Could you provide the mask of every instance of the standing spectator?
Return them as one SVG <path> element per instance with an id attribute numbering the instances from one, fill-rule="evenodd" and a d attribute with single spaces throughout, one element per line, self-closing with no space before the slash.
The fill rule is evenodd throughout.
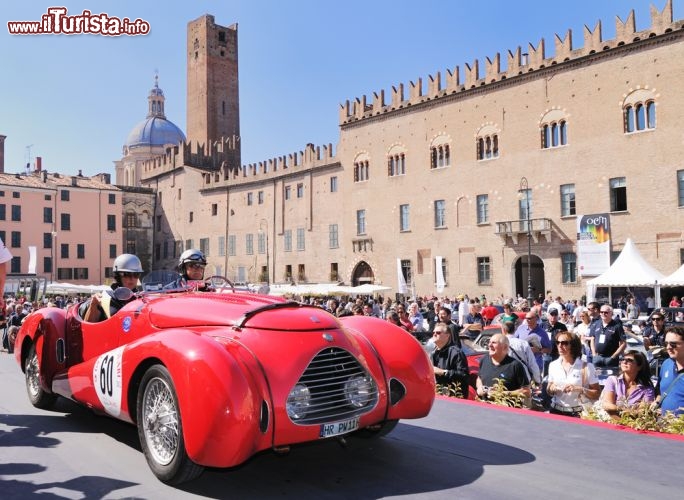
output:
<path id="1" fill-rule="evenodd" d="M 618 367 L 618 356 L 623 352 L 626 346 L 626 338 L 622 323 L 612 318 L 612 307 L 607 304 L 603 304 L 600 309 L 601 320 L 593 322 L 590 326 L 590 334 L 593 338 L 592 347 L 592 362 L 597 367 Z"/>
<path id="2" fill-rule="evenodd" d="M 673 296 L 669 304 L 669 307 L 681 307 L 682 304 L 678 297 L 679 296 Z"/>
<path id="3" fill-rule="evenodd" d="M 600 315 L 599 311 L 600 309 L 600 305 L 599 303 L 594 301 L 595 302 L 591 302 L 587 305 L 587 309 L 589 313 L 590 318 L 590 322 L 592 323 L 599 320 L 600 319 Z"/>
<path id="4" fill-rule="evenodd" d="M 372 304 L 367 302 L 365 303 L 364 303 L 362 307 L 363 315 L 372 317 L 376 317 L 374 313 Z"/>
<path id="5" fill-rule="evenodd" d="M 561 297 L 559 295 L 555 300 L 550 302 L 546 310 L 548 315 L 548 313 L 552 308 L 557 310 L 559 315 L 564 308 L 563 302 Z"/>
<path id="6" fill-rule="evenodd" d="M 492 320 L 499 314 L 499 310 L 489 301 L 485 301 L 481 313 L 485 326 L 491 324 Z"/>
<path id="7" fill-rule="evenodd" d="M 0 237 L 0 310 L 4 310 L 5 303 L 4 302 L 4 291 L 6 279 L 7 269 L 7 262 L 11 261 L 13 257 L 10 251 L 5 247 L 4 243 Z"/>
<path id="8" fill-rule="evenodd" d="M 663 413 L 669 411 L 677 415 L 684 413 L 684 329 L 680 327 L 671 327 L 667 329 L 665 340 L 667 352 L 670 358 L 664 361 L 660 371 L 658 387 L 658 391 L 659 395 L 658 400 L 661 406 Z"/>
<path id="9" fill-rule="evenodd" d="M 649 315 L 655 308 L 655 300 L 652 293 L 646 298 L 647 312 Z"/>
<path id="10" fill-rule="evenodd" d="M 552 348 L 550 340 L 546 332 L 539 323 L 537 315 L 535 311 L 528 311 L 525 316 L 525 321 L 516 330 L 514 336 L 531 344 L 531 348 L 538 366 L 540 370 L 543 370 L 543 355 L 550 353 Z M 532 342 L 533 337 L 538 342 Z"/>
<path id="11" fill-rule="evenodd" d="M 639 307 L 636 302 L 636 299 L 633 297 L 629 299 L 629 302 L 626 309 L 626 317 L 631 320 L 638 319 L 640 312 Z"/>
<path id="12" fill-rule="evenodd" d="M 458 317 L 457 321 L 459 325 L 463 325 L 465 321 L 465 317 L 467 316 L 469 308 L 469 301 L 467 295 L 459 295 L 457 298 L 459 302 L 458 313 Z"/>
<path id="13" fill-rule="evenodd" d="M 651 381 L 649 364 L 645 356 L 641 351 L 626 351 L 620 358 L 620 368 L 622 373 L 618 376 L 612 375 L 607 378 L 601 396 L 601 406 L 610 414 L 617 415 L 622 409 L 636 406 L 641 402 L 652 402 L 655 398 L 655 390 Z"/>
<path id="14" fill-rule="evenodd" d="M 511 321 L 506 321 L 501 324 L 502 333 L 507 336 L 509 343 L 509 355 L 522 363 L 526 370 L 529 380 L 537 384 L 541 384 L 541 376 L 539 367 L 533 354 L 529 343 L 514 336 L 516 328 L 515 323 Z"/>
<path id="15" fill-rule="evenodd" d="M 489 389 L 494 386 L 496 380 L 502 380 L 507 393 L 518 395 L 528 398 L 531 394 L 528 378 L 523 364 L 509 355 L 509 341 L 506 335 L 498 333 L 492 336 L 489 345 L 489 354 L 481 358 L 478 377 L 476 383 L 477 393 L 480 398 L 487 398 L 489 394 Z"/>
<path id="16" fill-rule="evenodd" d="M 435 348 L 431 356 L 436 383 L 440 385 L 447 385 L 456 384 L 458 391 L 463 399 L 468 399 L 468 393 L 469 370 L 466 356 L 458 345 L 453 342 L 453 336 L 450 330 L 446 324 L 440 322 L 435 327 L 433 333 L 433 337 Z"/>
<path id="17" fill-rule="evenodd" d="M 552 413 L 578 417 L 583 409 L 580 397 L 585 396 L 591 400 L 598 399 L 600 390 L 594 367 L 591 363 L 587 363 L 581 359 L 582 349 L 579 337 L 571 332 L 558 332 L 555 343 L 558 345 L 559 357 L 549 365 L 547 393 L 552 396 L 550 411 Z"/>
<path id="18" fill-rule="evenodd" d="M 453 321 L 452 316 L 451 310 L 445 307 L 441 307 L 439 311 L 438 316 L 439 322 L 446 324 L 450 331 L 451 335 L 451 341 L 455 344 L 460 348 L 462 347 L 460 336 L 461 327 Z"/>
<path id="19" fill-rule="evenodd" d="M 580 322 L 575 327 L 574 331 L 579 337 L 583 347 L 583 352 L 587 359 L 587 361 L 591 361 L 592 348 L 591 343 L 592 338 L 590 335 L 590 329 L 591 319 L 588 311 L 586 310 L 580 313 Z"/>
<path id="20" fill-rule="evenodd" d="M 420 340 L 422 340 L 423 335 L 421 335 L 425 332 L 424 323 L 424 319 L 422 314 L 419 310 L 419 306 L 417 302 L 412 302 L 409 306 L 409 320 L 413 327 L 413 331 L 416 336 Z"/>
<path id="21" fill-rule="evenodd" d="M 576 303 L 574 308 L 572 312 L 572 317 L 576 326 L 582 321 L 581 319 L 581 315 L 582 313 L 587 311 L 587 308 L 585 307 L 583 302 L 574 301 L 576 302 Z"/>
<path id="22" fill-rule="evenodd" d="M 570 314 L 567 310 L 562 310 L 560 314 L 560 316 L 559 321 L 566 326 L 567 331 L 573 331 L 575 326 L 575 322 Z"/>
<path id="23" fill-rule="evenodd" d="M 560 332 L 566 332 L 568 330 L 565 324 L 559 321 L 559 310 L 555 308 L 549 308 L 547 314 L 547 321 L 544 326 L 552 345 L 551 354 L 550 352 L 551 358 L 549 362 L 558 358 L 558 350 L 555 343 L 556 335 Z"/>
<path id="24" fill-rule="evenodd" d="M 517 328 L 518 322 L 518 316 L 513 313 L 511 304 L 507 301 L 503 306 L 504 310 L 503 314 L 501 318 L 501 324 L 504 324 L 506 322 L 512 322 Z"/>

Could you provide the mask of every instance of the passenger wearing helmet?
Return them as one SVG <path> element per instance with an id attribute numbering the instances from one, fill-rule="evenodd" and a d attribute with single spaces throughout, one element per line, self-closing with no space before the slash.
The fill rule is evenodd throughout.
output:
<path id="1" fill-rule="evenodd" d="M 102 293 L 94 294 L 91 299 L 82 305 L 80 311 L 87 311 L 81 314 L 84 320 L 90 322 L 98 322 L 109 318 L 117 312 L 127 303 L 135 299 L 135 295 L 124 301 L 115 298 L 111 292 L 108 290 Z M 137 256 L 130 254 L 121 254 L 114 260 L 112 269 L 115 282 L 111 284 L 112 291 L 120 287 L 125 287 L 135 292 L 141 275 L 143 271 L 141 263 Z"/>
<path id="2" fill-rule="evenodd" d="M 164 287 L 166 289 L 175 289 L 186 288 L 189 282 L 201 282 L 195 287 L 199 290 L 207 290 L 206 284 L 203 282 L 204 274 L 204 270 L 206 266 L 206 259 L 204 255 L 200 250 L 194 249 L 188 249 L 181 254 L 177 269 L 180 275 L 178 279 Z"/>

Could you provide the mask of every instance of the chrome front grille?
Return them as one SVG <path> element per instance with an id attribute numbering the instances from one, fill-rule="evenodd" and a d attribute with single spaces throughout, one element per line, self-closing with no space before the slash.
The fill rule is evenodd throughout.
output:
<path id="1" fill-rule="evenodd" d="M 349 352 L 339 348 L 328 348 L 318 353 L 312 360 L 297 383 L 307 386 L 311 395 L 311 401 L 305 416 L 293 422 L 299 424 L 306 425 L 338 421 L 354 417 L 369 412 L 378 402 L 378 388 L 371 376 Z M 361 408 L 353 406 L 348 399 L 345 389 L 345 383 L 353 377 L 365 377 L 370 383 L 371 390 L 364 394 L 362 399 L 365 404 Z"/>

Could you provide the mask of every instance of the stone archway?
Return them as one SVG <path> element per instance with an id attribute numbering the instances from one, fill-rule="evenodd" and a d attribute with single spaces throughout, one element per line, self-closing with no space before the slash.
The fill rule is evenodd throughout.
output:
<path id="1" fill-rule="evenodd" d="M 364 261 L 360 261 L 355 267 L 352 273 L 351 280 L 351 286 L 357 286 L 365 284 L 374 284 L 374 274 L 372 269 L 368 263 Z"/>
<path id="2" fill-rule="evenodd" d="M 532 296 L 536 297 L 540 294 L 545 297 L 545 279 L 544 264 L 542 259 L 535 255 L 531 255 L 531 274 L 531 280 Z M 514 266 L 515 288 L 515 293 L 525 298 L 528 296 L 528 275 L 527 254 L 519 257 Z"/>

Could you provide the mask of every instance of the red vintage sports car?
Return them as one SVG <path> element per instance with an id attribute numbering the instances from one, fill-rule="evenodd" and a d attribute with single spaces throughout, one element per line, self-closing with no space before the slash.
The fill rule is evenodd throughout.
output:
<path id="1" fill-rule="evenodd" d="M 82 321 L 78 303 L 67 310 L 43 307 L 26 318 L 15 343 L 15 357 L 25 373 L 28 396 L 35 407 L 47 409 L 62 395 L 95 411 L 137 425 L 140 443 L 152 472 L 164 483 L 177 484 L 196 478 L 205 467 L 232 468 L 264 449 L 285 450 L 291 445 L 354 434 L 383 435 L 392 430 L 399 419 L 423 417 L 429 413 L 436 395 L 433 370 L 420 344 L 409 333 L 385 321 L 356 315 L 338 319 L 319 308 L 264 295 L 238 292 L 225 286 L 213 293 L 191 291 L 139 294 L 110 319 L 95 324 Z"/>

